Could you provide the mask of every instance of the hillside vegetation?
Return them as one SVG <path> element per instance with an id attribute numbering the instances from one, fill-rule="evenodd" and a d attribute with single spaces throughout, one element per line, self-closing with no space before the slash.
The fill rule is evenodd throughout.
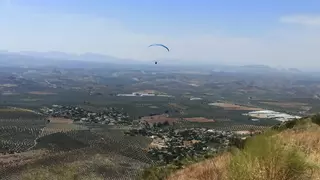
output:
<path id="1" fill-rule="evenodd" d="M 268 180 L 320 180 L 320 115 L 315 116 L 301 119 L 284 123 L 274 127 L 260 135 L 249 138 L 242 149 L 234 148 L 231 151 L 222 153 L 218 155 L 207 154 L 201 157 L 195 159 L 190 157 L 178 162 L 164 166 L 156 166 L 150 167 L 144 170 L 138 179 L 155 180 L 165 179 L 170 180 Z M 100 154 L 93 156 L 88 155 L 87 159 L 83 157 L 72 163 L 48 167 L 26 169 L 23 173 L 23 177 L 17 178 L 28 179 L 103 179 L 107 177 L 113 179 L 117 178 L 126 179 L 131 179 L 135 178 L 132 173 L 134 169 L 143 169 L 146 165 L 128 167 L 123 164 L 125 156 L 116 155 L 118 156 Z"/>
<path id="2" fill-rule="evenodd" d="M 223 153 L 213 158 L 189 165 L 182 169 L 168 175 L 161 175 L 156 173 L 162 173 L 165 171 L 158 171 L 155 167 L 152 171 L 148 171 L 144 175 L 144 179 L 157 179 L 180 180 L 268 180 L 302 180 L 306 179 L 316 180 L 320 179 L 320 114 L 315 116 L 284 123 L 271 129 L 260 135 L 248 139 L 243 149 L 239 149 L 235 148 L 230 152 Z"/>

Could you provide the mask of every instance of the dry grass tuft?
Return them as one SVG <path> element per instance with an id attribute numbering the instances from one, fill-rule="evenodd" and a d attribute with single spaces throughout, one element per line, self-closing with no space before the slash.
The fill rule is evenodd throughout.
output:
<path id="1" fill-rule="evenodd" d="M 229 166 L 229 176 L 231 180 L 267 180 L 271 179 L 276 180 L 297 180 L 310 179 L 311 175 L 312 175 L 311 170 L 313 167 L 306 161 L 306 157 L 296 147 L 287 145 L 282 141 L 274 136 L 268 135 L 261 135 L 253 138 L 249 140 L 243 150 L 238 150 L 233 156 Z"/>
<path id="2" fill-rule="evenodd" d="M 196 164 L 194 164 L 186 168 L 179 171 L 168 178 L 168 180 L 226 180 L 227 178 L 227 167 L 229 160 L 230 162 L 231 154 L 227 153 L 226 153 L 222 155 Z"/>
<path id="3" fill-rule="evenodd" d="M 307 155 L 306 159 L 309 163 L 313 164 L 317 167 L 320 167 L 320 128 L 310 128 L 308 131 L 304 130 L 289 130 L 282 132 L 276 136 L 281 139 L 281 140 L 286 142 L 287 145 L 294 146 L 296 147 Z M 312 176 L 311 179 L 318 179 L 320 180 L 320 169 L 314 171 Z"/>
<path id="4" fill-rule="evenodd" d="M 250 139 L 246 144 L 244 150 L 236 150 L 228 154 L 223 154 L 215 158 L 191 165 L 169 176 L 168 180 L 252 180 L 305 180 L 320 180 L 320 126 L 313 124 L 309 118 L 296 124 L 294 128 L 285 130 L 280 132 L 273 132 L 260 135 Z"/>

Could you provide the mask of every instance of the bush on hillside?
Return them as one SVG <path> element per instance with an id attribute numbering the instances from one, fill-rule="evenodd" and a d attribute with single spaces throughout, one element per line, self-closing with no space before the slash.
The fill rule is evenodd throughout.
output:
<path id="1" fill-rule="evenodd" d="M 180 169 L 180 167 L 176 165 L 172 164 L 168 164 L 170 165 L 163 166 L 159 166 L 155 165 L 145 169 L 140 173 L 137 179 L 140 180 L 163 180 L 165 179 L 171 174 L 179 169 Z"/>
<path id="2" fill-rule="evenodd" d="M 299 119 L 296 119 L 284 122 L 281 123 L 272 127 L 271 129 L 279 131 L 283 131 L 288 129 L 292 129 L 293 128 L 306 126 L 310 125 L 310 122 L 320 125 L 320 114 L 318 114 L 311 117 L 312 118 L 308 117 L 304 117 Z"/>
<path id="3" fill-rule="evenodd" d="M 155 165 L 145 169 L 140 173 L 138 178 L 136 179 L 143 180 L 163 180 L 168 178 L 168 176 L 174 172 L 187 166 L 193 164 L 197 162 L 203 161 L 206 159 L 212 158 L 216 156 L 217 156 L 217 154 L 212 152 L 208 152 L 202 156 L 196 157 L 187 157 L 181 160 L 177 160 L 169 164 L 163 166 Z"/>
<path id="4" fill-rule="evenodd" d="M 315 115 L 311 118 L 312 122 L 318 125 L 320 125 L 320 114 L 317 114 Z"/>
<path id="5" fill-rule="evenodd" d="M 249 139 L 247 142 L 243 150 L 235 151 L 229 166 L 229 176 L 231 180 L 271 180 L 269 179 L 278 180 L 282 179 L 291 180 L 296 180 L 309 179 L 311 175 L 310 171 L 312 168 L 306 161 L 306 159 L 302 153 L 298 151 L 295 147 L 284 146 L 285 143 L 281 142 L 267 134 L 263 134 Z"/>

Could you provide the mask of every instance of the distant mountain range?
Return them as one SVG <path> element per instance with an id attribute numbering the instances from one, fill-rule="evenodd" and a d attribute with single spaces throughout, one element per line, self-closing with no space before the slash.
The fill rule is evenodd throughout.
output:
<path id="1" fill-rule="evenodd" d="M 149 65 L 155 65 L 149 61 L 145 62 L 132 59 L 126 59 L 105 55 L 93 53 L 75 54 L 68 53 L 56 51 L 44 52 L 24 51 L 18 52 L 0 51 L 0 66 L 9 66 L 13 65 L 20 66 L 30 66 L 34 67 L 51 66 L 59 66 L 76 68 L 79 67 L 101 67 L 106 66 L 111 64 L 116 65 L 142 65 L 140 66 Z M 185 61 L 178 59 L 163 59 L 158 61 L 157 67 L 168 67 L 170 66 L 175 67 L 201 69 L 201 68 L 210 69 L 214 71 L 233 72 L 260 72 L 264 73 L 277 72 L 283 72 L 298 73 L 302 72 L 298 69 L 294 68 L 283 69 L 274 68 L 264 65 L 252 65 L 238 66 L 224 65 L 212 64 L 198 61 L 196 63 L 189 61 Z"/>
<path id="2" fill-rule="evenodd" d="M 128 59 L 123 59 L 105 55 L 100 54 L 92 53 L 74 54 L 62 52 L 55 51 L 45 52 L 21 51 L 23 52 L 19 52 L 18 54 L 23 55 L 34 57 L 51 59 L 58 60 L 67 60 L 86 61 L 96 62 L 115 63 L 126 63 L 135 61 L 136 60 Z"/>
<path id="3" fill-rule="evenodd" d="M 53 52 L 38 52 L 28 51 L 16 52 L 0 51 L 0 66 L 27 66 L 36 67 L 49 66 L 53 66 L 76 67 L 92 67 L 90 66 L 99 67 L 109 64 L 119 65 L 124 64 L 128 65 L 133 64 L 137 64 L 142 63 L 135 60 L 127 59 L 123 59 L 99 54 L 91 53 L 85 53 L 80 55 L 68 53 L 52 51 Z"/>

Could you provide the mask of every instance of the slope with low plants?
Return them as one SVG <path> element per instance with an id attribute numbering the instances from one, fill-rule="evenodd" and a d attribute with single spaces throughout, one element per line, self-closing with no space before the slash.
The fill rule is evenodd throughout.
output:
<path id="1" fill-rule="evenodd" d="M 247 141 L 243 149 L 234 149 L 229 153 L 225 153 L 218 156 L 189 166 L 170 175 L 167 179 L 170 180 L 241 180 L 271 180 L 300 180 L 307 179 L 316 180 L 320 179 L 320 116 L 317 115 L 312 117 L 285 123 L 262 134 L 251 138 Z"/>

